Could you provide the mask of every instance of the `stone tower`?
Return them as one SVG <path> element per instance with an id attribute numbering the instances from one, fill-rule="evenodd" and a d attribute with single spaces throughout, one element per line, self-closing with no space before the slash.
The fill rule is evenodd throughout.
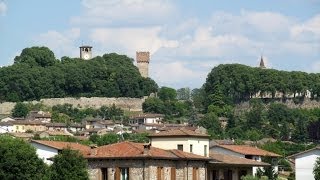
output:
<path id="1" fill-rule="evenodd" d="M 266 69 L 266 68 L 262 55 L 261 57 L 259 67 L 262 69 Z"/>
<path id="2" fill-rule="evenodd" d="M 79 47 L 80 49 L 80 58 L 86 60 L 88 60 L 92 58 L 92 46 L 83 46 Z"/>
<path id="3" fill-rule="evenodd" d="M 142 77 L 148 77 L 148 72 L 150 57 L 150 53 L 148 52 L 136 52 L 136 56 L 137 66 Z"/>

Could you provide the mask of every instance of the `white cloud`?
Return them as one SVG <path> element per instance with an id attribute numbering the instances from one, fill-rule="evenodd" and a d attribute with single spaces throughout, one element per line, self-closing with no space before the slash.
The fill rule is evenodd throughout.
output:
<path id="1" fill-rule="evenodd" d="M 111 25 L 125 23 L 136 23 L 140 24 L 151 23 L 156 22 L 154 21 L 164 20 L 171 15 L 174 11 L 174 6 L 167 0 L 163 1 L 163 0 L 107 0 L 83 0 L 82 3 L 84 10 L 84 14 L 73 18 L 71 20 L 72 23 L 81 24 L 87 24 L 96 25 L 107 24 Z"/>
<path id="2" fill-rule="evenodd" d="M 200 86 L 205 82 L 205 78 L 208 72 L 209 71 L 196 70 L 189 67 L 181 61 L 174 61 L 176 62 L 166 63 L 161 62 L 157 63 L 153 63 L 151 69 L 150 69 L 152 73 L 151 77 L 155 79 L 161 86 L 170 86 L 175 88 L 179 88 L 179 86 L 191 86 L 191 87 Z"/>
<path id="3" fill-rule="evenodd" d="M 312 18 L 306 21 L 305 23 L 299 24 L 296 25 L 291 28 L 291 36 L 294 38 L 298 38 L 302 36 L 307 36 L 308 34 L 310 38 L 311 35 L 311 38 L 317 38 L 319 41 L 320 37 L 320 13 Z"/>
<path id="4" fill-rule="evenodd" d="M 152 54 L 159 50 L 161 48 L 174 48 L 178 46 L 178 41 L 168 40 L 159 36 L 162 28 L 160 27 L 150 27 L 148 28 L 99 28 L 93 29 L 90 35 L 90 39 L 95 42 L 99 43 L 100 46 L 103 47 L 104 52 L 110 51 L 123 53 L 129 54 L 128 55 L 133 57 L 136 51 L 148 51 Z"/>
<path id="5" fill-rule="evenodd" d="M 62 56 L 78 57 L 79 55 L 78 44 L 75 44 L 76 40 L 80 37 L 80 29 L 78 28 L 73 28 L 66 31 L 62 32 L 51 30 L 45 33 L 43 33 L 35 37 L 35 42 L 37 45 L 41 45 L 46 46 L 53 50 L 57 58 L 59 58 Z"/>
<path id="6" fill-rule="evenodd" d="M 4 2 L 0 2 L 0 15 L 4 16 L 5 15 L 7 10 L 7 6 Z"/>

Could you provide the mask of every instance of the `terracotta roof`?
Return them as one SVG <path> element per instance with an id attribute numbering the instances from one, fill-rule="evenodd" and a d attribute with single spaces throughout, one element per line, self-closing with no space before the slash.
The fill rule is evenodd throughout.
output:
<path id="1" fill-rule="evenodd" d="M 26 120 L 18 120 L 16 121 L 12 121 L 13 124 L 18 125 L 41 125 L 45 126 L 47 124 L 42 122 L 43 121 L 38 121 L 32 120 L 34 121 Z"/>
<path id="2" fill-rule="evenodd" d="M 72 136 L 74 135 L 70 133 L 65 131 L 60 131 L 46 130 L 48 131 L 44 131 L 41 133 L 39 134 L 46 133 L 51 136 Z"/>
<path id="3" fill-rule="evenodd" d="M 201 134 L 194 131 L 183 128 L 179 129 L 171 129 L 167 131 L 163 131 L 158 133 L 155 133 L 151 135 L 148 136 L 151 137 L 164 137 L 173 136 L 177 137 L 175 136 L 184 137 L 209 137 L 209 135 L 205 134 Z"/>
<path id="4" fill-rule="evenodd" d="M 308 152 L 315 150 L 320 150 L 320 146 L 316 146 L 318 147 L 315 147 L 311 149 L 297 153 L 289 156 L 286 158 L 295 159 L 295 157 Z"/>
<path id="5" fill-rule="evenodd" d="M 217 145 L 212 147 L 219 147 L 230 150 L 231 151 L 246 155 L 250 155 L 265 156 L 275 157 L 279 157 L 281 156 L 275 153 L 260 149 L 259 148 L 245 145 Z"/>
<path id="6" fill-rule="evenodd" d="M 91 158 L 98 159 L 109 159 L 136 158 L 140 159 L 141 158 L 164 159 L 173 159 L 177 160 L 181 159 L 202 160 L 207 161 L 210 159 L 205 157 L 189 153 L 184 152 L 177 150 L 164 150 L 159 148 L 151 147 L 150 146 L 146 153 L 144 149 L 145 144 L 141 143 L 136 143 L 125 141 L 126 142 L 121 142 L 119 143 L 102 146 L 95 149 L 95 154 L 92 154 L 85 157 L 89 159 Z"/>
<path id="7" fill-rule="evenodd" d="M 76 143 L 69 142 L 53 141 L 35 140 L 31 140 L 31 142 L 32 142 L 44 145 L 58 150 L 63 150 L 61 149 L 69 148 L 73 150 L 77 150 L 81 152 L 84 156 L 89 154 L 90 152 L 90 147 L 88 146 Z"/>
<path id="8" fill-rule="evenodd" d="M 210 163 L 215 164 L 229 165 L 246 166 L 270 166 L 270 164 L 262 162 L 260 162 L 244 158 L 237 157 L 235 156 L 218 153 L 214 152 L 210 152 L 209 156 L 212 158 L 212 162 L 211 160 Z"/>
<path id="9" fill-rule="evenodd" d="M 47 123 L 46 126 L 49 127 L 67 127 L 66 123 Z"/>

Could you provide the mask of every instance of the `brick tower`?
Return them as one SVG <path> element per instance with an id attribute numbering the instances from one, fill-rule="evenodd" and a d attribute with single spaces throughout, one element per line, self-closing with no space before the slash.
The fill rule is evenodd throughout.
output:
<path id="1" fill-rule="evenodd" d="M 142 77 L 148 77 L 148 72 L 150 57 L 150 53 L 148 52 L 136 52 L 136 56 L 137 66 Z"/>

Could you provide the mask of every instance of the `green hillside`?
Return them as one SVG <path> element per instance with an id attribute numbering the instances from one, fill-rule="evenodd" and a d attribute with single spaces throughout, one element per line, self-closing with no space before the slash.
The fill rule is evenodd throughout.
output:
<path id="1" fill-rule="evenodd" d="M 0 101 L 15 101 L 36 100 L 44 98 L 79 97 L 141 97 L 157 90 L 158 86 L 151 78 L 142 78 L 138 70 L 133 64 L 133 59 L 123 55 L 119 55 L 114 53 L 98 56 L 90 60 L 83 60 L 76 58 L 63 57 L 58 61 L 51 50 L 45 47 L 31 47 L 23 50 L 21 54 L 14 59 L 14 64 L 10 66 L 0 68 Z"/>

